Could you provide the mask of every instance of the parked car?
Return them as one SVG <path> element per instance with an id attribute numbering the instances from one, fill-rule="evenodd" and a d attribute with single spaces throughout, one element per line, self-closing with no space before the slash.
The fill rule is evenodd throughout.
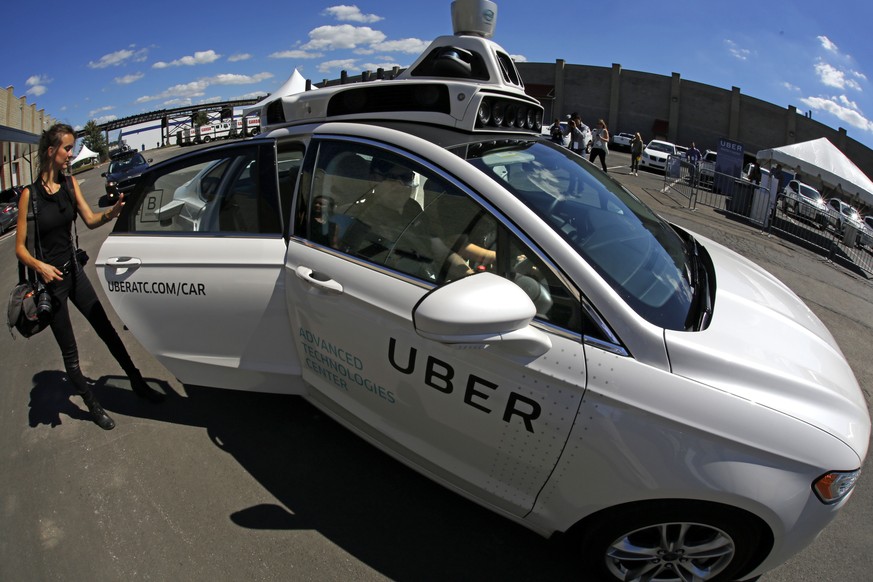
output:
<path id="1" fill-rule="evenodd" d="M 18 201 L 23 188 L 16 186 L 0 192 L 0 234 L 17 225 L 18 211 Z"/>
<path id="2" fill-rule="evenodd" d="M 140 342 L 182 383 L 299 395 L 342 425 L 407 465 L 483 506 L 543 535 L 566 531 L 581 577 L 592 580 L 749 580 L 784 562 L 811 542 L 847 503 L 870 445 L 870 420 L 864 395 L 831 333 L 799 298 L 767 271 L 722 246 L 666 221 L 613 179 L 541 135 L 542 108 L 525 90 L 509 53 L 485 37 L 465 34 L 440 37 L 395 80 L 331 86 L 268 100 L 261 112 L 263 132 L 253 139 L 195 150 L 156 165 L 143 172 L 94 263 L 114 310 Z M 205 203 L 195 236 L 165 210 L 178 194 Z M 671 143 L 650 142 L 650 160 L 676 152 Z"/>
<path id="3" fill-rule="evenodd" d="M 107 194 L 114 194 L 117 190 L 120 182 L 138 175 L 148 168 L 153 159 L 145 159 L 143 155 L 135 150 L 128 149 L 119 152 L 112 157 L 107 171 L 100 175 L 106 178 L 105 189 Z"/>
<path id="4" fill-rule="evenodd" d="M 787 213 L 793 213 L 797 218 L 809 221 L 822 229 L 826 228 L 830 222 L 830 211 L 828 205 L 824 200 L 821 194 L 814 188 L 797 180 L 791 180 L 784 187 L 777 202 L 781 204 L 782 212 Z"/>
<path id="5" fill-rule="evenodd" d="M 869 249 L 873 249 L 873 216 L 869 215 L 862 217 L 862 222 L 864 227 L 859 235 L 859 239 L 858 242 L 859 246 L 865 247 Z"/>
<path id="6" fill-rule="evenodd" d="M 857 209 L 838 198 L 830 198 L 827 202 L 829 213 L 828 218 L 830 226 L 840 235 L 844 234 L 845 225 L 849 224 L 860 232 L 864 228 L 864 224 L 860 215 Z"/>
<path id="7" fill-rule="evenodd" d="M 769 183 L 770 172 L 767 168 L 760 167 L 761 177 L 761 185 Z M 752 163 L 748 163 L 744 165 L 741 174 L 741 178 L 748 181 L 751 171 L 752 167 Z"/>
<path id="8" fill-rule="evenodd" d="M 700 161 L 698 163 L 698 180 L 701 185 L 708 188 L 712 188 L 714 184 L 715 174 L 715 168 L 717 157 L 717 152 L 712 150 L 707 149 L 703 154 Z"/>
<path id="9" fill-rule="evenodd" d="M 629 150 L 634 138 L 634 134 L 629 133 L 619 132 L 620 133 L 613 134 L 612 137 L 613 146 L 617 149 L 625 149 Z"/>
<path id="10" fill-rule="evenodd" d="M 676 144 L 659 140 L 651 140 L 645 147 L 641 157 L 640 166 L 644 168 L 649 168 L 664 171 L 666 168 L 668 156 L 677 156 Z"/>

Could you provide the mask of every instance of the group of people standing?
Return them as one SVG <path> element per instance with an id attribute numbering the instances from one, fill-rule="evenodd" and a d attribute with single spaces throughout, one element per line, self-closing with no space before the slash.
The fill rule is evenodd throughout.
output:
<path id="1" fill-rule="evenodd" d="M 607 173 L 606 157 L 608 153 L 609 133 L 606 123 L 603 119 L 598 120 L 595 130 L 591 131 L 588 126 L 583 123 L 578 113 L 573 112 L 568 120 L 566 130 L 561 127 L 560 121 L 557 117 L 550 128 L 550 135 L 555 142 L 563 144 L 565 136 L 570 136 L 568 147 L 580 156 L 584 156 L 588 150 L 588 143 L 586 143 L 586 134 L 591 133 L 591 146 L 588 160 L 592 163 L 599 159 L 602 170 Z"/>

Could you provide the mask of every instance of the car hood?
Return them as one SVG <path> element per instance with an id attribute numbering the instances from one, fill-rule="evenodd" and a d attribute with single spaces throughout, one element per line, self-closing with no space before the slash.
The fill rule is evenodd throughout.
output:
<path id="1" fill-rule="evenodd" d="M 673 372 L 781 412 L 817 427 L 844 441 L 863 459 L 869 443 L 870 419 L 866 401 L 854 375 L 832 335 L 815 314 L 786 286 L 762 268 L 713 241 L 701 239 L 715 266 L 717 291 L 711 323 L 706 330 L 697 332 L 665 331 L 665 340 Z"/>

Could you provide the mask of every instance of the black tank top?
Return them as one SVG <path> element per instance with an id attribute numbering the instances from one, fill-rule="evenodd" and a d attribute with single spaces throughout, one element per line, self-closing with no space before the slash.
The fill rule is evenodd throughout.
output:
<path id="1" fill-rule="evenodd" d="M 76 197 L 68 189 L 68 181 L 64 175 L 60 174 L 57 181 L 62 185 L 55 194 L 49 194 L 41 180 L 35 184 L 36 193 L 31 192 L 31 196 L 35 197 L 39 236 L 35 240 L 38 244 L 36 251 L 39 259 L 56 267 L 60 267 L 73 258 L 73 245 L 71 237 L 71 225 L 77 214 L 73 201 Z M 31 236 L 36 236 L 36 233 L 27 233 Z"/>

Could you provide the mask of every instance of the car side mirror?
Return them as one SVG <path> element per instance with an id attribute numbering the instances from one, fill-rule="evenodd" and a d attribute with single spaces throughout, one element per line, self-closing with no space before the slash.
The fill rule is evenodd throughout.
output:
<path id="1" fill-rule="evenodd" d="M 413 311 L 413 322 L 418 335 L 427 339 L 467 349 L 494 349 L 517 356 L 536 357 L 546 353 L 551 347 L 551 341 L 546 334 L 530 325 L 536 314 L 536 307 L 527 294 L 516 284 L 495 274 L 484 272 L 466 277 L 433 290 L 422 299 Z"/>
<path id="2" fill-rule="evenodd" d="M 106 177 L 107 173 L 108 172 L 102 172 L 101 175 L 101 177 Z"/>
<path id="3" fill-rule="evenodd" d="M 98 207 L 104 208 L 114 206 L 118 202 L 119 196 L 118 191 L 110 193 L 101 196 L 98 200 Z"/>

